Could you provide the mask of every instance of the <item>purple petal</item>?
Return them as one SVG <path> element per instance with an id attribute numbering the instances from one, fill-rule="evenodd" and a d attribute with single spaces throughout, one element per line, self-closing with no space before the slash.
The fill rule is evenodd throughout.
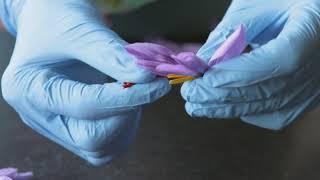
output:
<path id="1" fill-rule="evenodd" d="M 136 57 L 136 58 L 141 59 L 147 59 L 151 57 L 146 55 L 140 51 L 133 48 L 127 47 L 129 46 L 131 45 L 129 45 L 126 47 L 125 48 L 128 52 Z"/>
<path id="2" fill-rule="evenodd" d="M 173 61 L 175 62 L 172 64 L 176 64 L 176 63 L 170 56 L 170 61 L 169 58 L 165 57 L 162 56 L 162 55 L 158 55 L 150 59 L 146 59 L 138 58 L 137 61 L 141 61 L 139 60 L 146 61 L 154 62 L 163 63 L 167 63 L 171 64 L 172 60 Z"/>
<path id="3" fill-rule="evenodd" d="M 245 38 L 245 29 L 243 25 L 242 25 L 219 47 L 212 57 L 208 64 L 210 67 L 227 59 L 231 59 L 232 58 L 240 55 L 245 49 L 247 45 Z"/>
<path id="4" fill-rule="evenodd" d="M 156 55 L 155 57 L 154 55 L 153 61 L 155 61 L 171 64 L 177 64 L 175 60 L 170 56 L 171 57 L 166 57 L 162 55 Z"/>
<path id="5" fill-rule="evenodd" d="M 14 180 L 29 180 L 33 178 L 33 173 L 31 172 L 25 172 L 23 173 L 18 173 L 16 177 L 15 176 Z"/>
<path id="6" fill-rule="evenodd" d="M 167 48 L 163 46 L 157 44 L 149 43 L 133 43 L 135 44 L 130 44 L 126 46 L 126 50 L 130 53 L 135 56 L 139 59 L 153 59 L 155 56 L 160 55 L 168 57 L 175 53 L 174 52 Z"/>
<path id="7" fill-rule="evenodd" d="M 16 173 L 17 175 L 18 169 L 14 168 L 3 168 L 5 169 L 1 169 L 0 172 L 0 176 L 7 176 L 11 177 L 15 175 Z"/>
<path id="8" fill-rule="evenodd" d="M 0 180 L 13 180 L 13 179 L 7 176 L 0 176 Z"/>
<path id="9" fill-rule="evenodd" d="M 203 73 L 209 69 L 209 66 L 200 59 L 195 53 L 191 52 L 182 52 L 184 53 L 179 53 L 179 54 L 175 56 L 173 54 L 172 58 L 176 60 L 178 63 L 183 65 L 190 69 L 191 69 L 196 72 L 201 73 L 199 74 Z"/>
<path id="10" fill-rule="evenodd" d="M 181 52 L 181 48 L 179 44 L 173 41 L 167 40 L 168 39 L 158 38 L 153 38 L 151 39 L 147 39 L 147 41 L 169 48 L 171 50 L 176 53 Z"/>
<path id="11" fill-rule="evenodd" d="M 18 169 L 14 168 L 4 168 L 6 169 L 1 169 L 0 172 L 0 180 L 7 180 L 9 178 L 11 180 L 28 180 L 32 178 L 33 177 L 33 173 L 32 172 L 18 173 Z"/>
<path id="12" fill-rule="evenodd" d="M 184 66 L 179 64 L 179 65 L 166 64 L 162 64 L 158 66 L 157 65 L 156 71 L 160 73 L 168 75 L 169 74 L 174 74 L 190 76 L 197 76 L 199 75 L 198 72 L 196 72 Z"/>

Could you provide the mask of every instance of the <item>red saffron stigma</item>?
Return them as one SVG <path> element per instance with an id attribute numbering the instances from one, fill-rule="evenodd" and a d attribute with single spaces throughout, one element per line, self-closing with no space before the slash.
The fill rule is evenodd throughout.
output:
<path id="1" fill-rule="evenodd" d="M 124 81 L 123 86 L 124 89 L 132 87 L 132 86 L 136 84 L 128 82 L 127 82 L 125 82 Z"/>

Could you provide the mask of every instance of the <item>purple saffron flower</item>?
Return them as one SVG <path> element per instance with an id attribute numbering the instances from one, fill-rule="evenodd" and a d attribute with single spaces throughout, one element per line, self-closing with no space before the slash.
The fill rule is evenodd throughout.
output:
<path id="1" fill-rule="evenodd" d="M 176 60 L 175 61 L 184 66 L 198 73 L 198 74 L 202 74 L 209 69 L 209 66 L 201 59 L 194 53 L 192 52 L 183 52 L 176 55 L 172 55 L 171 57 Z"/>
<path id="2" fill-rule="evenodd" d="M 126 50 L 133 55 L 138 59 L 145 60 L 163 62 L 168 62 L 175 63 L 170 56 L 174 54 L 174 52 L 166 47 L 157 44 L 149 43 L 135 43 L 127 46 L 126 45 Z"/>
<path id="3" fill-rule="evenodd" d="M 194 52 L 183 52 L 178 54 L 166 47 L 158 44 L 148 43 L 137 43 L 131 44 L 126 47 L 127 51 L 133 55 L 137 58 L 137 64 L 143 68 L 148 70 L 160 76 L 166 76 L 169 74 L 173 74 L 189 76 L 193 76 L 195 77 L 200 76 L 204 73 L 211 67 L 225 60 L 230 59 L 241 54 L 247 46 L 245 39 L 245 30 L 243 26 L 240 26 L 217 50 L 212 57 L 208 64 L 204 63 L 204 61 L 197 56 Z"/>
<path id="4" fill-rule="evenodd" d="M 128 45 L 126 48 L 126 50 L 137 58 L 137 64 L 142 67 L 156 74 L 161 76 L 165 76 L 169 74 L 177 74 L 191 76 L 197 76 L 205 71 L 208 67 L 207 65 L 203 63 L 201 59 L 197 57 L 194 53 L 190 52 L 182 53 L 177 55 L 169 49 L 163 46 L 157 44 L 147 43 L 136 43 Z"/>
<path id="5" fill-rule="evenodd" d="M 10 177 L 6 176 L 0 176 L 0 180 L 12 180 Z"/>
<path id="6" fill-rule="evenodd" d="M 18 173 L 18 169 L 14 168 L 7 168 L 3 169 L 0 169 L 0 180 L 31 180 L 33 176 L 33 173 L 32 172 Z"/>

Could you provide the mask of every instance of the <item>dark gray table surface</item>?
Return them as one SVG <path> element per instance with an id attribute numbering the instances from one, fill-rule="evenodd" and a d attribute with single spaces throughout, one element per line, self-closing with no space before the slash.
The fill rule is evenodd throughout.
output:
<path id="1" fill-rule="evenodd" d="M 35 174 L 37 180 L 89 180 L 93 179 L 104 180 L 211 180 L 227 180 L 231 179 L 240 180 L 307 180 L 320 179 L 320 131 L 319 110 L 309 113 L 291 126 L 280 132 L 274 132 L 254 127 L 243 123 L 238 120 L 215 120 L 191 118 L 184 112 L 184 103 L 179 94 L 179 89 L 175 88 L 169 95 L 157 102 L 145 108 L 142 124 L 136 140 L 127 153 L 108 166 L 99 168 L 91 167 L 82 160 L 36 133 L 22 123 L 18 116 L 5 102 L 1 97 L 0 102 L 0 138 L 0 167 L 14 166 L 24 170 L 32 170 Z M 131 15 L 128 20 L 123 16 L 114 17 L 118 22 L 115 28 L 121 33 L 130 38 L 139 38 L 143 33 L 137 30 L 143 25 L 153 32 L 162 26 L 153 27 L 151 20 L 140 18 L 142 12 L 136 12 L 135 15 Z M 204 37 L 211 18 L 207 18 L 198 29 L 192 27 L 182 34 L 176 35 L 178 30 L 185 29 L 187 21 L 177 28 L 169 21 L 170 26 L 163 26 L 163 32 L 169 37 L 185 40 L 195 39 Z M 5 33 L 0 33 L 0 69 L 2 74 L 7 64 L 13 47 L 13 40 Z M 133 27 L 132 34 L 125 34 L 129 22 L 133 23 L 135 21 L 140 23 L 139 27 Z M 225 10 L 227 3 L 223 3 L 220 8 L 214 7 L 217 18 Z M 190 15 L 188 7 L 179 6 L 185 13 Z M 153 13 L 152 7 L 146 7 L 146 11 Z M 174 13 L 171 6 L 166 13 Z M 163 5 L 170 2 L 162 0 Z M 161 4 L 153 5 L 158 9 Z M 207 13 L 199 13 L 201 17 Z M 188 21 L 196 21 L 195 17 Z M 187 37 L 188 31 L 191 36 Z M 148 18 L 157 17 L 155 15 Z"/>

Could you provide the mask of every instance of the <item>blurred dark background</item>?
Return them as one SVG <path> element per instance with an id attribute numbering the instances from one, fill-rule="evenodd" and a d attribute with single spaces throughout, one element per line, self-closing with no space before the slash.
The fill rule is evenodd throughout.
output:
<path id="1" fill-rule="evenodd" d="M 173 0 L 159 0 L 155 3 L 153 3 L 133 12 L 120 15 L 116 15 L 112 16 L 113 24 L 113 28 L 123 37 L 125 37 L 130 40 L 138 40 L 147 36 L 162 36 L 179 42 L 200 41 L 204 41 L 207 37 L 210 31 L 215 24 L 221 20 L 231 1 L 227 0 L 203 0 L 199 1 Z"/>
<path id="2" fill-rule="evenodd" d="M 168 96 L 145 108 L 142 124 L 136 140 L 127 153 L 107 167 L 94 168 L 59 146 L 39 135 L 23 124 L 15 112 L 1 98 L 0 107 L 0 138 L 0 167 L 14 166 L 24 170 L 32 170 L 35 174 L 37 180 L 89 180 L 93 179 L 102 180 L 212 180 L 227 180 L 231 179 L 242 180 L 287 180 L 320 179 L 320 133 L 319 110 L 310 113 L 284 130 L 279 132 L 270 131 L 254 127 L 243 123 L 239 120 L 217 120 L 190 118 L 184 111 L 184 103 L 179 94 L 179 88 L 175 88 Z M 145 7 L 135 12 L 122 15 L 113 16 L 114 29 L 128 39 L 138 40 L 145 36 L 163 36 L 178 41 L 204 41 L 212 24 L 220 19 L 230 2 L 207 0 L 198 1 L 168 0 L 160 0 L 160 2 Z M 3 72 L 9 60 L 13 49 L 14 41 L 7 33 L 0 33 L 0 71 Z"/>

